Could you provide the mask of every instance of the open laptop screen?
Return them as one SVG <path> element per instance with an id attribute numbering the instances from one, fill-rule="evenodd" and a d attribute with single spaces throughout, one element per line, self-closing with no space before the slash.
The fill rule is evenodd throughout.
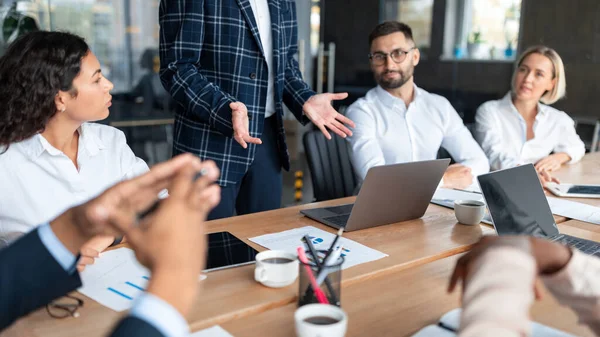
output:
<path id="1" fill-rule="evenodd" d="M 533 165 L 529 164 L 513 168 L 480 175 L 478 181 L 498 235 L 514 235 L 518 234 L 545 237 L 551 237 L 559 234 L 552 214 L 542 187 L 540 183 Z"/>

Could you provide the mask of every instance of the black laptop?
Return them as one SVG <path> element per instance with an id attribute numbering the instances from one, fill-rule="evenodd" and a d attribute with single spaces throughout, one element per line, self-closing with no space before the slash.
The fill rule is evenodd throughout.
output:
<path id="1" fill-rule="evenodd" d="M 547 200 L 533 164 L 529 164 L 508 169 L 498 171 L 478 176 L 478 181 L 492 219 L 493 224 L 498 235 L 529 235 L 544 238 L 571 246 L 585 253 L 600 256 L 600 243 L 563 234 L 559 232 Z"/>

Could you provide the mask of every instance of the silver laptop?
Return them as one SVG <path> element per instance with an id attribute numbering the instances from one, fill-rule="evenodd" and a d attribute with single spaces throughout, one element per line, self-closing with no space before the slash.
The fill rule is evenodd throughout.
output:
<path id="1" fill-rule="evenodd" d="M 555 222 L 545 194 L 533 165 L 531 164 L 498 171 L 478 176 L 478 181 L 491 216 L 494 227 L 498 235 L 529 235 L 548 239 L 552 241 L 558 241 L 573 247 L 585 253 L 593 255 L 600 255 L 600 243 L 571 236 L 560 233 Z"/>
<path id="2" fill-rule="evenodd" d="M 304 210 L 300 212 L 306 216 L 329 226 L 337 228 L 344 227 L 344 231 L 351 231 L 383 225 L 419 218 L 423 216 L 434 193 L 451 159 L 439 159 L 441 160 L 422 161 L 372 167 L 368 172 L 354 204 Z"/>

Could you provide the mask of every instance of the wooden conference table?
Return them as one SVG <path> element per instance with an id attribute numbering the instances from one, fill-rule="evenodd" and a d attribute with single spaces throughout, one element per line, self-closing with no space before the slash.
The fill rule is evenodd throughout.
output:
<path id="1" fill-rule="evenodd" d="M 446 283 L 457 255 L 466 251 L 483 235 L 495 232 L 487 225 L 467 226 L 457 223 L 452 210 L 431 204 L 425 215 L 419 219 L 347 233 L 345 237 L 390 255 L 382 259 L 343 270 L 342 304 L 350 316 L 348 336 L 371 335 L 409 335 L 425 325 L 433 323 L 445 312 L 459 306 L 457 294 L 445 295 Z M 279 289 L 269 289 L 253 281 L 253 265 L 208 273 L 208 279 L 201 282 L 202 290 L 188 320 L 193 331 L 219 324 L 236 336 L 293 336 L 293 314 L 297 293 L 298 283 Z M 0 336 L 104 336 L 109 332 L 116 320 L 126 313 L 117 313 L 80 294 L 75 295 L 85 299 L 85 305 L 80 310 L 80 318 L 52 319 L 43 308 L 20 320 Z M 333 229 L 313 221 L 299 214 L 300 209 L 344 204 L 352 202 L 353 197 L 208 222 L 208 232 L 229 231 L 260 251 L 266 249 L 249 241 L 248 238 L 310 225 L 334 233 Z M 534 320 L 581 335 L 590 335 L 588 330 L 577 327 L 574 315 L 548 298 L 533 307 Z M 565 182 L 593 183 L 600 180 L 592 174 L 600 165 L 600 155 L 587 155 L 582 162 L 563 169 L 556 174 Z M 563 233 L 600 241 L 600 230 L 596 230 L 592 225 L 555 217 Z M 590 203 L 595 204 L 589 199 L 580 199 Z"/>

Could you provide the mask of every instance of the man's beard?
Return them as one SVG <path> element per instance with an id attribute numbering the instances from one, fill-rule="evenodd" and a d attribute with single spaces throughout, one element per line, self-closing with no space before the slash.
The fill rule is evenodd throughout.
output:
<path id="1" fill-rule="evenodd" d="M 402 87 L 413 75 L 413 69 L 407 69 L 406 72 L 400 71 L 386 71 L 376 77 L 376 82 L 384 89 L 396 89 Z M 393 72 L 400 74 L 399 78 L 395 79 L 387 80 L 383 79 L 385 74 Z"/>

